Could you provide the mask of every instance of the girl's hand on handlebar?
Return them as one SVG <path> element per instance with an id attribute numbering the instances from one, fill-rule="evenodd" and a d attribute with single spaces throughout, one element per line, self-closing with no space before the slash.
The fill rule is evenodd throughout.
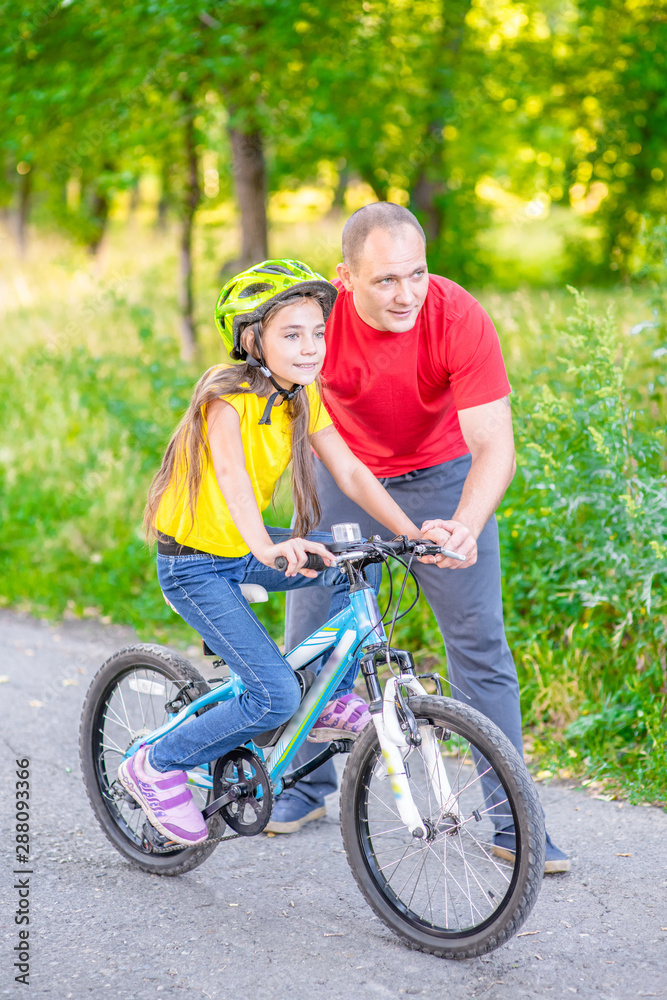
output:
<path id="1" fill-rule="evenodd" d="M 335 565 L 335 557 L 320 543 L 301 538 L 293 538 L 280 543 L 268 546 L 261 553 L 255 553 L 256 557 L 265 565 L 274 568 L 277 556 L 284 556 L 287 560 L 287 567 L 284 572 L 287 577 L 293 577 L 299 573 L 309 578 L 315 578 L 318 573 L 314 570 L 304 568 L 309 551 L 320 556 L 327 566 Z"/>
<path id="2" fill-rule="evenodd" d="M 425 537 L 450 550 L 461 554 L 466 557 L 465 561 L 454 560 L 443 555 L 435 557 L 425 557 L 424 561 L 435 562 L 439 568 L 464 569 L 473 565 L 477 560 L 477 545 L 476 540 L 470 529 L 460 522 L 452 520 L 432 519 L 425 521 L 422 525 L 422 531 Z"/>

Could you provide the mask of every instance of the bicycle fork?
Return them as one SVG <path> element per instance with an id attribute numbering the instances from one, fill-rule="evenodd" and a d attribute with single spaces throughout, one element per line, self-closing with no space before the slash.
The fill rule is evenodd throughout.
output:
<path id="1" fill-rule="evenodd" d="M 414 746 L 421 746 L 427 770 L 427 778 L 439 807 L 439 819 L 445 814 L 462 819 L 456 797 L 452 792 L 432 725 L 420 725 L 416 733 L 409 732 L 409 726 L 400 722 L 397 707 L 402 699 L 400 689 L 405 688 L 415 695 L 428 696 L 428 692 L 416 678 L 409 674 L 402 674 L 388 679 L 385 687 L 381 710 L 372 714 L 387 773 L 394 795 L 399 816 L 413 837 L 422 838 L 429 835 L 428 824 L 415 804 L 410 788 L 406 766 L 406 758 Z"/>

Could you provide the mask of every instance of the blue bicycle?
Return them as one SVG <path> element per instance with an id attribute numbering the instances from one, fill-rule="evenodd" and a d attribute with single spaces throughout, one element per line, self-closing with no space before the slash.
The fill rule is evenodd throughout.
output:
<path id="1" fill-rule="evenodd" d="M 485 955 L 515 934 L 532 909 L 543 878 L 545 841 L 543 816 L 532 781 L 516 749 L 492 722 L 465 704 L 442 696 L 439 676 L 417 674 L 411 653 L 391 647 L 391 638 L 413 558 L 443 551 L 428 541 L 362 539 L 356 525 L 334 526 L 334 543 L 329 546 L 350 580 L 350 604 L 286 656 L 301 684 L 303 701 L 287 725 L 253 739 L 216 761 L 188 771 L 189 784 L 208 823 L 209 839 L 195 847 L 183 847 L 162 837 L 116 779 L 120 761 L 220 701 L 238 696 L 242 688 L 235 674 L 209 684 L 182 655 L 159 645 L 139 644 L 122 649 L 105 662 L 93 680 L 84 705 L 79 736 L 84 781 L 94 813 L 113 846 L 137 867 L 155 874 L 177 875 L 198 866 L 227 838 L 258 835 L 269 821 L 275 796 L 335 754 L 349 753 L 341 786 L 340 819 L 347 858 L 362 893 L 379 918 L 412 946 L 450 959 Z M 336 739 L 307 764 L 290 771 L 290 764 L 353 659 L 358 657 L 367 688 L 372 721 L 356 740 Z M 393 603 L 391 586 L 387 612 L 383 615 L 363 568 L 397 558 L 406 569 L 387 635 L 384 624 Z M 493 834 L 514 826 L 517 850 L 513 864 L 494 854 Z M 245 594 L 248 601 L 267 600 L 266 591 L 253 585 Z M 329 652 L 324 667 L 317 674 L 308 668 Z M 437 695 L 429 695 L 422 681 L 436 684 Z"/>

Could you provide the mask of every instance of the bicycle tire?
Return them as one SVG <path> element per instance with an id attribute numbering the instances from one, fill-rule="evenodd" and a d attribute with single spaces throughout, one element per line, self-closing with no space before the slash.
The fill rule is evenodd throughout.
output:
<path id="1" fill-rule="evenodd" d="M 450 959 L 463 959 L 482 955 L 504 944 L 523 925 L 535 902 L 543 879 L 545 847 L 544 819 L 537 793 L 520 755 L 501 731 L 481 713 L 447 697 L 411 697 L 408 702 L 420 725 L 432 726 L 453 794 L 451 812 L 444 813 L 424 758 L 423 747 L 413 747 L 406 756 L 411 792 L 422 817 L 430 822 L 429 838 L 415 839 L 400 820 L 373 724 L 369 724 L 355 743 L 347 762 L 341 787 L 340 814 L 343 839 L 350 867 L 362 894 L 379 918 L 411 947 Z M 515 863 L 506 862 L 492 854 L 493 812 L 499 827 L 513 821 L 517 835 Z"/>
<path id="2" fill-rule="evenodd" d="M 184 701 L 192 701 L 211 689 L 199 672 L 180 654 L 168 648 L 152 644 L 137 644 L 119 650 L 104 663 L 91 682 L 82 710 L 79 745 L 84 785 L 94 813 L 103 831 L 114 847 L 134 865 L 150 873 L 173 876 L 189 871 L 201 864 L 218 845 L 209 841 L 221 835 L 226 825 L 218 812 L 208 819 L 209 839 L 193 848 L 177 846 L 167 853 L 153 853 L 142 846 L 142 832 L 145 816 L 141 809 L 131 802 L 117 781 L 117 770 L 126 750 L 144 729 L 148 732 L 168 721 L 165 705 L 178 694 L 181 682 L 190 681 L 196 689 L 182 691 Z M 212 799 L 212 795 L 190 785 L 200 809 Z"/>

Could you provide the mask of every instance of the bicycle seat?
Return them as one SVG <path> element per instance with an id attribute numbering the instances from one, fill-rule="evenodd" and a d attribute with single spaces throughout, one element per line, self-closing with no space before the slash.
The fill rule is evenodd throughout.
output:
<path id="1" fill-rule="evenodd" d="M 260 603 L 268 601 L 268 594 L 265 588 L 257 584 L 241 584 L 240 587 L 241 593 L 248 603 Z"/>
<path id="2" fill-rule="evenodd" d="M 260 603 L 268 601 L 268 594 L 265 588 L 257 584 L 240 584 L 241 593 L 248 603 Z M 172 611 L 178 614 L 176 610 L 163 593 L 163 598 Z"/>

